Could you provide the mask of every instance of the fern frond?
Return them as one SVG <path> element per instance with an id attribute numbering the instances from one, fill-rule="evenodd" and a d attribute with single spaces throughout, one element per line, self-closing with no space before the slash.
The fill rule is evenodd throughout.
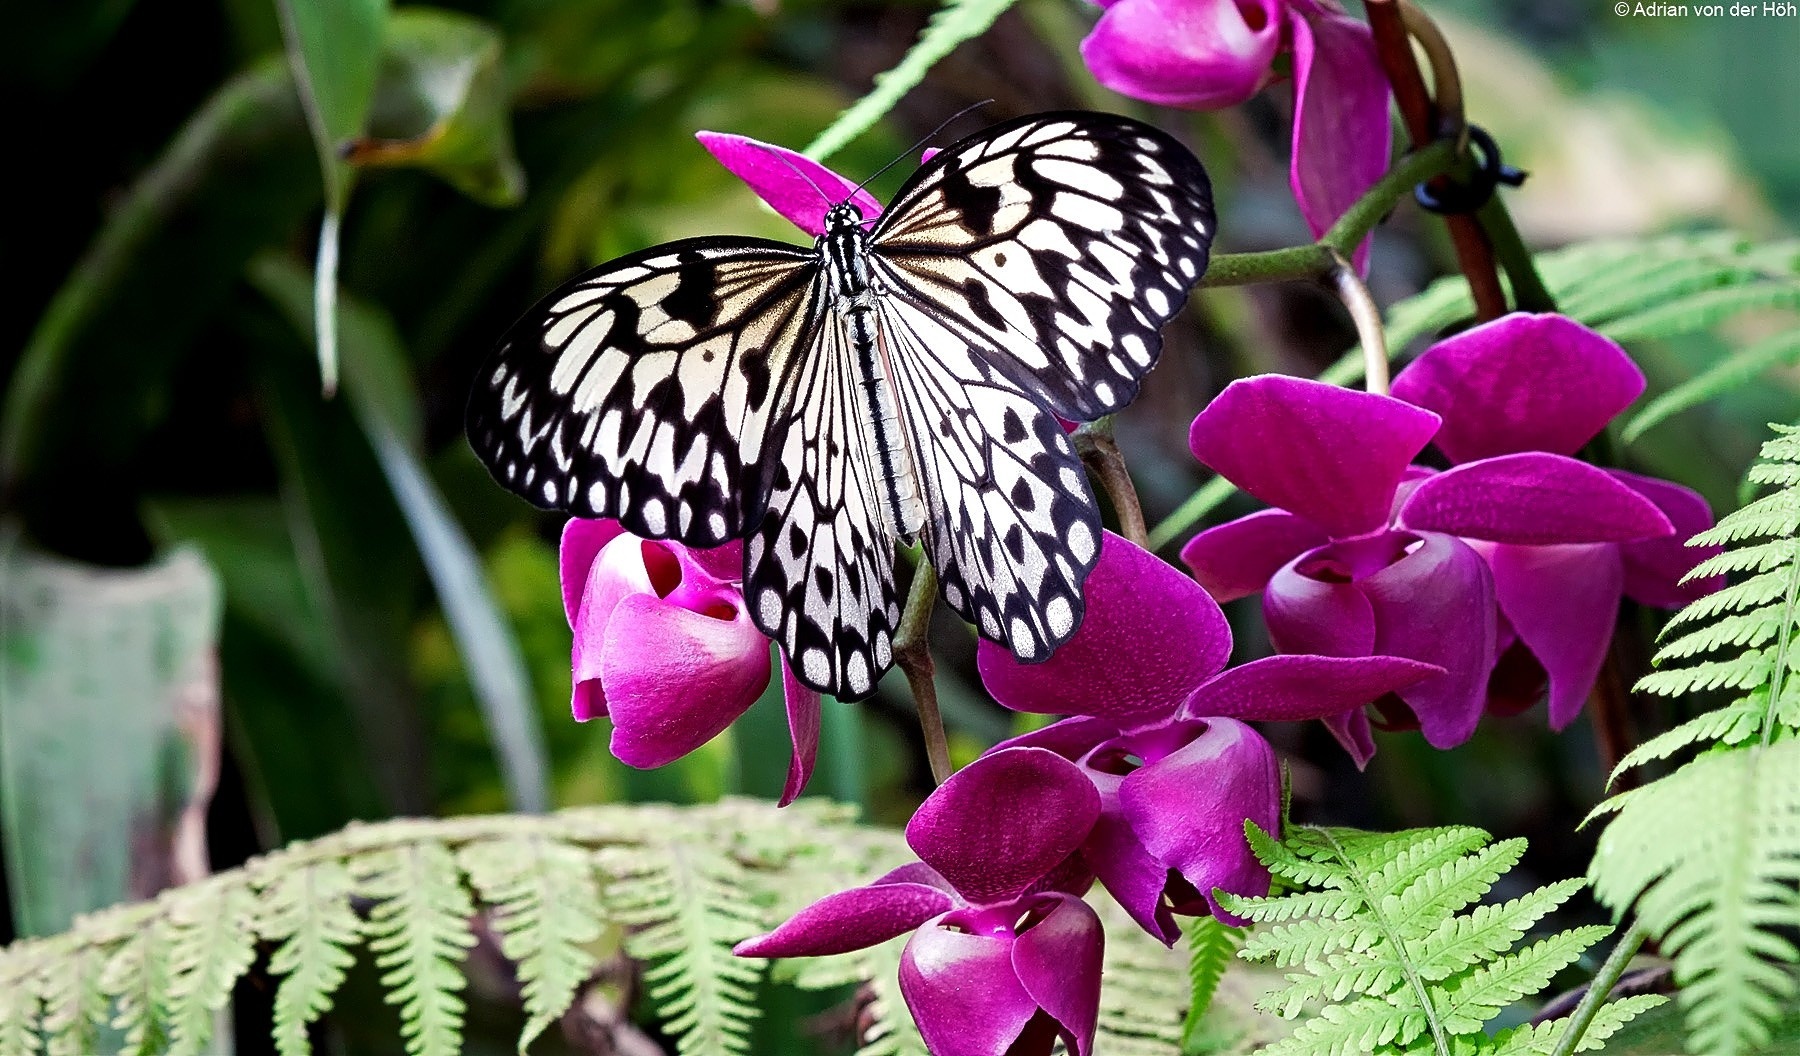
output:
<path id="1" fill-rule="evenodd" d="M 1130 922 L 1127 916 L 1103 897 L 1095 907 L 1106 927 L 1100 1014 L 1094 1049 L 1109 1056 L 1180 1056 L 1191 993 L 1181 952 L 1167 947 Z M 1224 950 L 1222 960 L 1230 961 L 1232 949 Z"/>
<path id="2" fill-rule="evenodd" d="M 1580 880 L 1564 881 L 1500 904 L 1474 905 L 1516 864 L 1525 847 L 1521 839 L 1493 844 L 1485 833 L 1467 828 L 1424 830 L 1395 834 L 1365 834 L 1348 830 L 1294 827 L 1283 849 L 1286 856 L 1310 860 L 1336 853 L 1330 889 L 1357 895 L 1347 916 L 1344 902 L 1319 900 L 1314 890 L 1255 900 L 1220 894 L 1223 906 L 1233 914 L 1284 922 L 1252 933 L 1240 955 L 1299 969 L 1285 975 L 1285 985 L 1264 996 L 1257 1007 L 1289 1019 L 1323 1005 L 1289 1037 L 1262 1051 L 1270 1056 L 1487 1052 L 1486 1023 L 1511 1005 L 1535 994 L 1611 928 L 1578 928 L 1517 947 L 1534 925 L 1583 886 Z M 1622 1023 L 1631 1010 L 1613 1012 Z"/>
<path id="3" fill-rule="evenodd" d="M 168 1047 L 169 1038 L 165 1013 L 168 1004 L 169 962 L 166 924 L 158 914 L 127 936 L 110 955 L 102 972 L 100 986 L 111 1000 L 114 1013 L 111 1026 L 122 1034 L 126 1053 L 149 1056 Z"/>
<path id="4" fill-rule="evenodd" d="M 228 1005 L 235 982 L 255 961 L 254 900 L 249 889 L 235 878 L 213 879 L 190 888 L 176 888 L 161 896 L 167 923 L 169 980 L 166 994 L 171 1056 L 196 1056 L 211 1037 L 217 1017 Z"/>
<path id="5" fill-rule="evenodd" d="M 933 66 L 963 43 L 986 31 L 1015 0 L 947 0 L 943 7 L 933 15 L 919 38 L 895 67 L 876 75 L 872 90 L 837 117 L 803 152 L 813 160 L 822 161 L 865 131 L 884 116 L 913 88 L 918 85 Z"/>
<path id="6" fill-rule="evenodd" d="M 40 994 L 31 981 L 36 965 L 37 946 L 33 944 L 20 944 L 0 955 L 0 1056 L 36 1056 L 40 1051 L 38 1027 L 40 1012 Z"/>
<path id="7" fill-rule="evenodd" d="M 459 860 L 480 898 L 494 909 L 493 923 L 503 953 L 516 965 L 528 1020 L 517 1043 L 520 1054 L 572 1003 L 578 989 L 599 961 L 586 947 L 601 937 L 603 927 L 591 853 L 584 850 L 533 837 L 522 848 L 516 840 L 490 840 L 469 844 L 460 851 Z"/>
<path id="8" fill-rule="evenodd" d="M 874 1023 L 861 1040 L 856 1056 L 930 1056 L 916 1025 L 898 990 L 900 959 L 909 936 L 903 935 L 863 952 L 865 983 L 868 993 L 866 1011 L 872 1015 Z"/>
<path id="9" fill-rule="evenodd" d="M 264 941 L 277 944 L 268 964 L 272 974 L 281 977 L 274 999 L 272 1034 L 279 1056 L 306 1056 L 310 1051 L 307 1026 L 331 1008 L 334 995 L 355 958 L 348 949 L 358 941 L 363 927 L 350 902 L 354 881 L 350 871 L 335 857 L 290 869 L 283 869 L 284 859 L 270 859 L 255 877 L 262 900 L 256 929 Z"/>
<path id="10" fill-rule="evenodd" d="M 1245 941 L 1243 929 L 1224 924 L 1213 916 L 1182 918 L 1182 931 L 1188 950 L 1188 1009 L 1179 1037 L 1179 1049 L 1182 1053 L 1209 1052 L 1222 1048 L 1224 1042 L 1215 1023 L 1218 1017 L 1209 1015 L 1219 983 Z"/>
<path id="11" fill-rule="evenodd" d="M 36 988 L 42 1003 L 42 1029 L 47 1038 L 46 1051 L 49 1056 L 84 1056 L 98 1050 L 98 1029 L 106 1020 L 110 1002 L 101 984 L 105 960 L 100 948 L 87 942 L 73 941 L 64 947 L 45 949 L 36 976 Z M 79 930 L 69 938 L 78 940 L 82 934 Z"/>
<path id="12" fill-rule="evenodd" d="M 1603 831 L 1591 871 L 1597 898 L 1619 915 L 1632 911 L 1673 960 L 1694 1050 L 1725 1055 L 1754 1049 L 1767 1040 L 1770 1024 L 1783 1003 L 1795 999 L 1795 978 L 1780 965 L 1800 959 L 1784 932 L 1800 926 L 1800 901 L 1793 884 L 1800 875 L 1800 739 L 1788 738 L 1769 745 L 1714 750 L 1629 796 Z"/>
<path id="13" fill-rule="evenodd" d="M 1601 1051 L 1606 1041 L 1637 1015 L 1667 1003 L 1665 995 L 1641 994 L 1621 998 L 1610 1002 L 1598 1009 L 1575 1049 L 1576 1053 Z M 1493 1049 L 1483 1051 L 1482 1056 L 1550 1056 L 1567 1022 L 1566 1017 L 1535 1024 L 1527 1024 L 1501 1031 L 1495 1035 Z"/>
<path id="14" fill-rule="evenodd" d="M 466 983 L 459 967 L 475 939 L 468 924 L 475 907 L 461 880 L 454 856 L 442 843 L 424 840 L 355 860 L 358 893 L 377 900 L 370 912 L 367 927 L 376 966 L 386 970 L 382 977 L 389 1003 L 400 1005 L 401 1030 L 409 1056 L 458 1056 L 465 1005 L 460 993 Z"/>
<path id="15" fill-rule="evenodd" d="M 766 961 L 733 956 L 731 947 L 766 927 L 761 914 L 746 892 L 742 866 L 703 841 L 692 840 L 602 851 L 601 868 L 610 881 L 603 896 L 616 919 L 637 929 L 627 937 L 626 951 L 650 964 L 645 976 L 649 995 L 683 1056 L 743 1056 L 748 1053 L 750 1028 L 758 1013 L 753 995 Z"/>

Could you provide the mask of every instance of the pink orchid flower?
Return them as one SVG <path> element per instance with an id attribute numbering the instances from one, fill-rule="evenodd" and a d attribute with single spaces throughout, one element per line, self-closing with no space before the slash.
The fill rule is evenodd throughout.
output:
<path id="1" fill-rule="evenodd" d="M 1080 49 L 1096 80 L 1122 94 L 1159 105 L 1206 110 L 1238 105 L 1253 96 L 1275 77 L 1274 62 L 1279 53 L 1291 54 L 1295 89 L 1290 185 L 1304 218 L 1317 238 L 1387 171 L 1391 153 L 1390 90 L 1368 27 L 1321 0 L 1097 0 L 1106 11 Z M 1356 266 L 1366 268 L 1367 240 L 1356 252 Z"/>
<path id="2" fill-rule="evenodd" d="M 681 758 L 721 733 L 759 698 L 772 679 L 771 644 L 752 623 L 741 592 L 742 549 L 737 541 L 714 549 L 694 549 L 675 542 L 642 540 L 611 520 L 571 519 L 565 526 L 559 555 L 564 606 L 573 632 L 573 715 L 580 722 L 607 715 L 613 722 L 611 750 L 623 763 L 651 769 Z M 784 662 L 781 669 L 794 755 L 780 804 L 787 805 L 802 792 L 817 757 L 821 696 L 797 682 Z"/>

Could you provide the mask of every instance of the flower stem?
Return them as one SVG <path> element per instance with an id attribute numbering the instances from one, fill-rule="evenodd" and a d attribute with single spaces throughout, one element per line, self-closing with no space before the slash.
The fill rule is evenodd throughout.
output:
<path id="1" fill-rule="evenodd" d="M 1476 217 L 1493 245 L 1494 251 L 1509 280 L 1516 310 L 1532 312 L 1556 312 L 1558 308 L 1554 295 L 1549 292 L 1536 268 L 1534 257 L 1526 246 L 1507 209 L 1497 194 L 1477 211 Z"/>
<path id="2" fill-rule="evenodd" d="M 1557 1040 L 1551 1056 L 1571 1056 L 1577 1051 L 1583 1036 L 1600 1008 L 1605 1002 L 1630 961 L 1648 936 L 1644 928 L 1635 918 L 1632 925 L 1620 938 L 1590 984 Z"/>
<path id="3" fill-rule="evenodd" d="M 1365 8 L 1382 65 L 1388 77 L 1409 136 L 1414 144 L 1430 143 L 1444 137 L 1462 141 L 1463 128 L 1440 128 L 1440 111 L 1427 92 L 1407 26 L 1408 17 L 1399 9 L 1404 0 L 1366 0 Z M 1450 214 L 1445 216 L 1461 271 L 1470 287 L 1478 321 L 1489 321 L 1507 313 L 1507 303 L 1495 266 L 1493 251 L 1482 228 L 1472 215 Z M 1454 66 L 1447 46 L 1432 58 L 1444 64 L 1436 73 L 1440 86 L 1455 84 Z M 1442 41 L 1434 27 L 1418 30 L 1422 39 Z M 1430 23 L 1422 11 L 1414 10 L 1411 18 L 1421 26 Z M 1444 185 L 1445 176 L 1432 181 L 1434 189 Z"/>
<path id="4" fill-rule="evenodd" d="M 1118 521 L 1120 534 L 1138 546 L 1148 548 L 1148 533 L 1139 498 L 1124 458 L 1114 437 L 1112 415 L 1080 426 L 1075 435 L 1075 446 L 1083 461 L 1099 480 L 1113 506 Z"/>
<path id="5" fill-rule="evenodd" d="M 929 624 L 937 593 L 937 579 L 934 567 L 927 561 L 919 561 L 894 640 L 894 659 L 908 680 L 918 714 L 934 782 L 941 785 L 951 774 L 947 739 L 935 692 L 934 663 L 929 650 Z"/>
<path id="6" fill-rule="evenodd" d="M 1328 276 L 1336 264 L 1331 252 L 1335 249 L 1340 256 L 1351 254 L 1370 231 L 1411 193 L 1413 186 L 1449 171 L 1456 162 L 1455 146 L 1447 140 L 1430 144 L 1405 156 L 1353 204 L 1316 243 L 1269 251 L 1219 255 L 1214 258 L 1200 284 L 1204 287 L 1233 286 L 1285 280 L 1317 280 Z"/>
<path id="7" fill-rule="evenodd" d="M 1336 263 L 1326 280 L 1350 314 L 1357 330 L 1365 366 L 1365 388 L 1369 393 L 1387 394 L 1389 385 L 1388 351 L 1381 314 L 1367 288 L 1350 262 L 1334 250 Z"/>

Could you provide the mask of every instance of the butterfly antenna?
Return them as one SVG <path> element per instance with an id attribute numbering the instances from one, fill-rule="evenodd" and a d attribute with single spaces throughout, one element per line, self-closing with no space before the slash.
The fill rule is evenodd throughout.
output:
<path id="1" fill-rule="evenodd" d="M 941 123 L 931 132 L 917 141 L 911 146 L 859 184 L 854 189 L 852 196 L 890 169 L 901 160 L 914 154 L 921 147 L 933 139 L 947 127 L 964 116 L 980 108 L 991 104 L 995 100 L 989 99 L 965 107 Z"/>
<path id="2" fill-rule="evenodd" d="M 764 144 L 755 144 L 761 149 L 785 165 L 813 189 L 829 207 L 838 203 L 822 189 L 806 172 L 796 165 L 785 155 Z"/>

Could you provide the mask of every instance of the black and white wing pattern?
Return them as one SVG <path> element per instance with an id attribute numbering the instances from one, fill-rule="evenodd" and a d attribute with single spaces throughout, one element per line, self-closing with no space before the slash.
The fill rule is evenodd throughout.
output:
<path id="1" fill-rule="evenodd" d="M 891 266 L 888 279 L 892 296 L 920 303 L 977 349 L 981 358 L 1063 418 L 1090 421 L 1128 405 L 1161 351 L 1161 328 L 1178 313 L 1206 267 L 1215 224 L 1208 177 L 1193 154 L 1161 130 L 1113 115 L 1071 112 L 1034 115 L 982 130 L 938 154 L 903 186 L 869 238 L 872 254 Z"/>
<path id="2" fill-rule="evenodd" d="M 1160 333 L 1205 269 L 1214 224 L 1209 185 L 1200 163 L 1170 137 L 1140 122 L 1105 114 L 1061 113 L 1014 120 L 963 139 L 920 167 L 867 235 L 855 208 L 839 205 L 827 214 L 827 234 L 808 249 L 755 239 L 694 239 L 657 247 L 598 268 L 555 291 L 513 327 L 478 377 L 466 421 L 472 446 L 502 484 L 537 504 L 588 517 L 615 517 L 635 534 L 705 547 L 745 539 L 744 599 L 756 624 L 781 644 L 802 683 L 849 700 L 867 695 L 891 663 L 900 607 L 893 574 L 894 542 L 917 529 L 950 606 L 1023 660 L 1041 660 L 1076 631 L 1083 615 L 1082 585 L 1099 557 L 1101 521 L 1079 459 L 1056 417 L 1088 421 L 1129 404 L 1161 350 Z"/>
<path id="3" fill-rule="evenodd" d="M 764 522 L 746 542 L 745 596 L 756 625 L 781 644 L 800 680 L 848 701 L 865 697 L 892 662 L 892 646 L 901 611 L 893 574 L 894 541 L 882 520 L 878 481 L 864 442 L 865 399 L 855 379 L 853 358 L 842 324 L 830 319 L 820 326 L 783 400 L 787 422 Z"/>
<path id="4" fill-rule="evenodd" d="M 580 516 L 616 518 L 633 533 L 704 547 L 743 537 L 760 525 L 773 470 L 772 448 L 786 412 L 779 398 L 822 313 L 816 252 L 764 239 L 708 238 L 669 243 L 604 265 L 555 290 L 512 327 L 478 376 L 467 414 L 467 434 L 475 451 L 502 484 L 535 504 Z"/>
<path id="5" fill-rule="evenodd" d="M 1040 660 L 1073 634 L 1083 614 L 1081 585 L 1099 557 L 1100 519 L 1081 465 L 1055 416 L 1088 421 L 1128 404 L 1161 351 L 1161 329 L 1179 310 L 1206 267 L 1214 220 L 1208 178 L 1192 154 L 1164 134 L 1141 123 L 1104 115 L 1071 113 L 1034 116 L 987 129 L 945 150 L 907 182 L 869 239 L 878 283 L 885 288 L 883 322 L 902 412 L 931 516 L 923 537 L 951 608 L 1024 661 Z"/>

